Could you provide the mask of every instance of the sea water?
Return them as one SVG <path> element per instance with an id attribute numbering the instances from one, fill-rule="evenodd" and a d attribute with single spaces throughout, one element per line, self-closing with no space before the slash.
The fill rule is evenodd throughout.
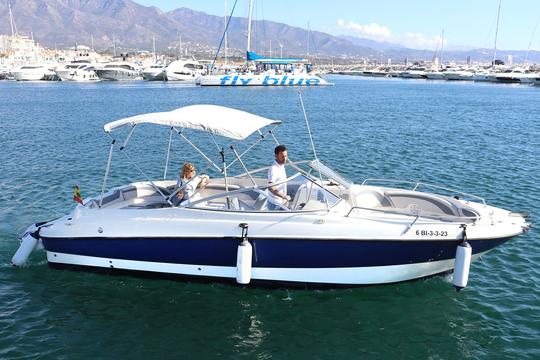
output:
<path id="1" fill-rule="evenodd" d="M 155 111 L 165 111 L 191 104 L 213 104 L 233 107 L 283 121 L 275 136 L 288 147 L 291 160 L 313 158 L 297 91 L 301 90 L 319 159 L 357 183 L 366 178 L 412 179 L 448 186 L 481 196 L 492 205 L 530 213 L 534 222 L 538 221 L 540 185 L 540 87 L 393 79 L 370 79 L 338 76 L 330 79 L 336 86 L 317 88 L 232 88 L 182 86 L 177 84 L 133 82 L 79 84 L 75 83 L 0 83 L 0 359 L 129 359 L 138 358 L 227 359 L 539 359 L 540 351 L 540 249 L 537 229 L 511 240 L 472 264 L 468 288 L 457 294 L 445 276 L 396 284 L 345 289 L 315 290 L 249 288 L 227 285 L 49 269 L 43 251 L 34 252 L 24 268 L 13 268 L 9 262 L 18 245 L 18 234 L 34 222 L 52 219 L 72 210 L 71 186 L 79 184 L 83 197 L 100 193 L 110 140 L 103 130 L 103 124 L 120 118 Z M 167 148 L 167 130 L 143 125 L 135 131 L 127 151 L 135 159 L 147 177 L 162 178 Z M 192 147 L 175 135 L 168 177 L 175 178 L 183 161 L 191 161 L 202 171 L 208 166 Z M 145 179 L 127 158 L 115 152 L 108 187 Z M 251 166 L 270 165 L 274 142 L 266 140 L 244 159 Z M 216 145 L 199 133 L 188 134 L 218 161 Z"/>

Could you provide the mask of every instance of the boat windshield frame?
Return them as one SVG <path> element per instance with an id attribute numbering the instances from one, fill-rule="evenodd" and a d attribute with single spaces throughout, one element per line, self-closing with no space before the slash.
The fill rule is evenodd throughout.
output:
<path id="1" fill-rule="evenodd" d="M 178 208 L 185 208 L 199 210 L 203 210 L 227 212 L 275 213 L 276 212 L 283 213 L 314 212 L 327 211 L 337 205 L 342 199 L 340 194 L 335 194 L 326 187 L 321 185 L 319 178 L 315 177 L 308 172 L 301 170 L 291 176 L 280 182 L 271 184 L 246 186 L 241 188 L 223 192 L 178 205 Z M 312 208 L 304 210 L 297 202 L 297 197 L 291 200 L 292 209 L 282 205 L 280 209 L 273 210 L 259 209 L 234 209 L 229 203 L 229 199 L 233 198 L 237 195 L 253 191 L 268 200 L 268 188 L 284 184 L 288 184 L 296 180 L 301 180 L 302 177 L 305 181 L 302 183 L 311 185 L 300 185 L 295 194 L 299 192 L 302 187 L 309 190 L 307 198 L 311 198 L 311 193 L 325 192 L 325 195 L 319 196 L 319 207 L 314 209 Z M 200 206 L 221 198 L 227 198 L 227 208 L 213 208 L 209 206 Z M 235 179 L 243 178 L 257 172 L 262 172 L 269 169 L 270 166 L 254 170 L 249 173 L 245 173 L 228 178 Z M 324 199 L 328 199 L 329 204 L 328 209 Z M 309 161 L 302 161 L 295 163 L 309 163 Z M 315 191 L 312 190 L 316 187 Z"/>

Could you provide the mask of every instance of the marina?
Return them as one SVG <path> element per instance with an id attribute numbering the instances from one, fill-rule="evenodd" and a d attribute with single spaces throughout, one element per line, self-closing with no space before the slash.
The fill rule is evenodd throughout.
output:
<path id="1" fill-rule="evenodd" d="M 538 120 L 540 85 L 540 53 L 535 39 L 539 21 L 536 2 L 527 0 L 519 7 L 497 0 L 484 4 L 465 2 L 420 7 L 405 3 L 338 3 L 259 1 L 189 2 L 180 6 L 160 0 L 101 0 L 69 1 L 28 0 L 4 2 L 4 20 L 0 27 L 0 290 L 0 359 L 540 359 L 540 259 L 538 230 L 540 179 L 540 124 Z"/>

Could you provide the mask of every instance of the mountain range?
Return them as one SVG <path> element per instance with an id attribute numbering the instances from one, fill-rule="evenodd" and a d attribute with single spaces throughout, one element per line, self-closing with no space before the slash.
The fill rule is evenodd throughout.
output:
<path id="1" fill-rule="evenodd" d="M 180 36 L 182 43 L 189 43 L 189 48 L 203 49 L 209 54 L 215 51 L 223 34 L 224 26 L 224 18 L 185 8 L 179 8 L 165 13 L 158 8 L 144 6 L 129 0 L 0 0 L 0 34 L 11 34 L 8 7 L 10 2 L 17 31 L 21 34 L 28 35 L 32 33 L 34 38 L 43 45 L 50 47 L 68 47 L 78 44 L 90 45 L 92 40 L 96 49 L 110 49 L 114 46 L 126 49 L 138 49 L 151 50 L 154 38 L 158 50 L 165 51 L 178 46 Z M 349 36 L 335 36 L 322 32 L 314 31 L 266 20 L 255 20 L 252 26 L 252 49 L 268 54 L 271 48 L 274 56 L 279 56 L 282 50 L 284 56 L 316 56 L 324 58 L 349 59 L 369 58 L 385 62 L 389 57 L 395 62 L 408 58 L 412 60 L 431 60 L 435 54 L 432 49 L 420 50 L 410 49 L 401 45 Z M 247 21 L 246 17 L 232 17 L 229 24 L 228 37 L 229 48 L 234 49 L 241 55 L 246 47 L 246 37 Z M 451 59 L 463 61 L 469 57 L 478 61 L 491 61 L 492 51 L 488 49 L 476 49 L 465 51 L 445 51 L 443 56 L 446 60 Z M 507 55 L 512 55 L 516 63 L 525 56 L 526 51 L 498 51 L 499 58 L 506 60 Z M 540 62 L 540 52 L 532 51 L 527 55 L 530 62 Z"/>

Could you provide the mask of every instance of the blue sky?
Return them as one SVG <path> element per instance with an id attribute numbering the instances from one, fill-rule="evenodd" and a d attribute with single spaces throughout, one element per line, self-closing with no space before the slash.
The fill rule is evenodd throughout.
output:
<path id="1" fill-rule="evenodd" d="M 445 48 L 452 49 L 463 47 L 480 47 L 493 48 L 494 43 L 497 11 L 499 0 L 383 0 L 379 1 L 351 0 L 255 0 L 254 18 L 274 21 L 307 28 L 308 21 L 311 29 L 325 32 L 335 35 L 354 35 L 371 39 L 399 43 L 412 48 L 425 49 L 435 48 L 444 29 Z M 531 49 L 540 50 L 540 0 L 502 0 L 497 48 L 501 49 L 514 50 L 527 50 L 534 34 Z M 223 16 L 225 8 L 225 0 L 133 0 L 143 5 L 155 6 L 164 11 L 185 7 L 215 15 Z M 248 0 L 238 0 L 235 16 L 247 16 Z M 226 0 L 230 11 L 235 0 Z"/>

